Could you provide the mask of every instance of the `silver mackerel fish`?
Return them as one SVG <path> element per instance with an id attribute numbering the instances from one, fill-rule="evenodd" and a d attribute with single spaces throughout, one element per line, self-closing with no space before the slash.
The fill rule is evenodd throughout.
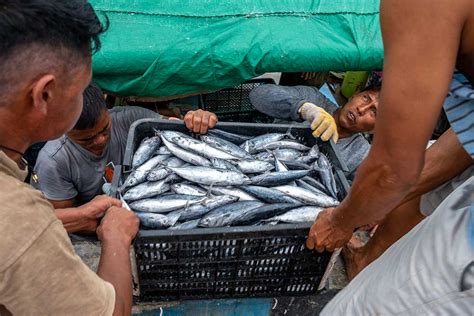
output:
<path id="1" fill-rule="evenodd" d="M 181 177 L 190 181 L 201 184 L 208 185 L 220 185 L 224 186 L 233 185 L 241 185 L 250 183 L 250 179 L 242 173 L 234 171 L 222 169 L 218 169 L 203 167 L 197 167 L 169 168 L 174 172 Z"/>

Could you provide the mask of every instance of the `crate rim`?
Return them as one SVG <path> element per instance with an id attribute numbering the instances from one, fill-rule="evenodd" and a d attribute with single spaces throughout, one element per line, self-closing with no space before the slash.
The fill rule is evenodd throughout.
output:
<path id="1" fill-rule="evenodd" d="M 131 124 L 127 138 L 126 148 L 122 166 L 123 168 L 130 169 L 133 157 L 132 151 L 134 135 L 135 135 L 136 127 L 144 123 L 164 123 L 179 126 L 183 126 L 185 121 L 178 120 L 180 121 L 166 119 L 154 118 L 143 118 L 145 119 L 140 119 Z M 308 122 L 303 123 L 295 122 L 295 124 L 267 123 L 257 123 L 235 122 L 218 122 L 213 129 L 219 129 L 219 127 L 227 127 L 247 127 L 251 126 L 272 127 L 286 129 L 290 131 L 293 128 L 311 128 Z M 344 172 L 349 172 L 348 168 L 345 162 L 342 160 L 338 150 L 336 149 L 334 141 L 330 139 L 329 144 L 337 158 L 339 166 L 338 167 Z"/>
<path id="2" fill-rule="evenodd" d="M 169 230 L 165 229 L 157 230 L 141 230 L 137 236 L 137 238 L 142 237 L 148 238 L 159 237 L 174 238 L 180 240 L 180 237 L 210 236 L 218 238 L 222 235 L 230 236 L 236 234 L 240 235 L 245 239 L 244 233 L 248 233 L 249 235 L 259 233 L 270 233 L 278 231 L 295 232 L 299 232 L 303 235 L 303 231 L 309 230 L 313 222 L 304 222 L 306 223 L 288 224 L 282 224 L 271 226 L 272 225 L 252 226 L 231 226 L 207 228 L 200 228 L 184 230 Z"/>

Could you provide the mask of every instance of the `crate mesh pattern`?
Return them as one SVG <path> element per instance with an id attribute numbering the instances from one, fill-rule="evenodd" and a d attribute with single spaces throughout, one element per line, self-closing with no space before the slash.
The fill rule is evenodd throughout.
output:
<path id="1" fill-rule="evenodd" d="M 250 102 L 249 94 L 252 89 L 263 84 L 274 83 L 273 79 L 254 79 L 245 82 L 238 86 L 224 89 L 211 93 L 202 95 L 203 100 L 202 109 L 213 112 L 217 114 L 233 114 L 251 112 L 255 112 L 255 109 Z"/>
<path id="2" fill-rule="evenodd" d="M 137 267 L 139 272 L 141 297 L 149 301 L 157 301 L 236 297 L 262 297 L 288 295 L 306 295 L 314 293 L 320 281 L 329 260 L 329 253 L 318 254 L 305 248 L 306 231 L 282 230 L 274 232 L 274 236 L 260 236 L 255 232 L 248 232 L 246 236 L 216 236 L 210 235 L 202 239 L 185 241 L 170 240 L 166 241 L 154 237 L 148 238 L 142 237 L 134 244 L 137 255 Z"/>

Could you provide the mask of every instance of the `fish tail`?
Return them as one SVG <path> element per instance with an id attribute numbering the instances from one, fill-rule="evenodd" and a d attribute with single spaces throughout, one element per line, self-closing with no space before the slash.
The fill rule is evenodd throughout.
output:
<path id="1" fill-rule="evenodd" d="M 296 138 L 296 136 L 295 136 L 291 133 L 292 127 L 291 125 L 290 125 L 286 133 L 285 134 L 287 137 L 293 140 L 297 139 Z"/>

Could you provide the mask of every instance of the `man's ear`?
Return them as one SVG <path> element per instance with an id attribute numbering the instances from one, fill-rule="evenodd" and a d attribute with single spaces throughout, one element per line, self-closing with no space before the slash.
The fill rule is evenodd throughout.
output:
<path id="1" fill-rule="evenodd" d="M 56 77 L 51 74 L 45 74 L 35 81 L 32 87 L 32 105 L 43 114 L 46 114 L 48 110 L 48 105 L 54 97 L 56 85 Z"/>

